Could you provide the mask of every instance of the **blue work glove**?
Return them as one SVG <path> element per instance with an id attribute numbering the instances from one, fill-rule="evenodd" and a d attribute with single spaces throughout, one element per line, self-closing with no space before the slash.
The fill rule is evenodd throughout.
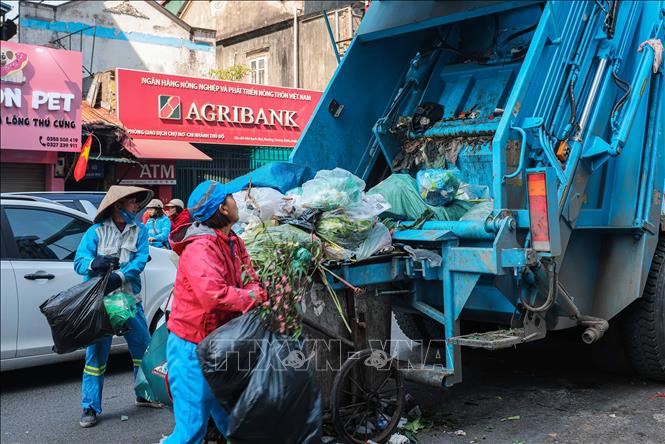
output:
<path id="1" fill-rule="evenodd" d="M 119 288 L 122 284 L 122 279 L 119 274 L 115 273 L 111 273 L 107 282 L 104 292 L 106 294 L 108 294 L 113 291 Z"/>
<path id="2" fill-rule="evenodd" d="M 90 266 L 91 270 L 102 273 L 108 271 L 110 267 L 114 270 L 119 268 L 119 257 L 99 255 L 98 254 L 92 262 Z"/>

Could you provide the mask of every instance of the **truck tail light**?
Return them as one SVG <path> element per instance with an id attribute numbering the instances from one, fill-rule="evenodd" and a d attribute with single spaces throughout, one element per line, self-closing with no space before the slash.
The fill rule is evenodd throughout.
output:
<path id="1" fill-rule="evenodd" d="M 528 199 L 529 205 L 530 227 L 532 248 L 537 251 L 550 251 L 551 249 L 548 210 L 546 178 L 545 172 L 531 172 L 527 174 Z"/>

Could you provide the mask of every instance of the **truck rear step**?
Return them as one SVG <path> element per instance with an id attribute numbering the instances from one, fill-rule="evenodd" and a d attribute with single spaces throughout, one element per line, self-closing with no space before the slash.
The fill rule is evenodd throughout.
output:
<path id="1" fill-rule="evenodd" d="M 492 331 L 480 333 L 475 333 L 459 336 L 452 337 L 448 339 L 449 343 L 456 345 L 465 346 L 473 348 L 482 348 L 492 350 L 507 348 L 520 344 L 542 338 L 537 332 L 533 332 L 527 335 L 524 328 L 512 328 L 514 329 Z"/>

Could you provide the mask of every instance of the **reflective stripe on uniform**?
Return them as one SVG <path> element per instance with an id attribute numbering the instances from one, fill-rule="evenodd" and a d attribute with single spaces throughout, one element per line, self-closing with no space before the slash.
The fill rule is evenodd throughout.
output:
<path id="1" fill-rule="evenodd" d="M 142 360 L 140 359 L 132 359 L 133 363 L 134 366 L 137 367 L 141 365 Z"/>
<path id="2" fill-rule="evenodd" d="M 90 365 L 85 365 L 84 369 L 84 373 L 93 376 L 100 376 L 105 373 L 106 367 L 106 365 L 104 365 L 98 368 L 99 367 L 88 366 Z"/>

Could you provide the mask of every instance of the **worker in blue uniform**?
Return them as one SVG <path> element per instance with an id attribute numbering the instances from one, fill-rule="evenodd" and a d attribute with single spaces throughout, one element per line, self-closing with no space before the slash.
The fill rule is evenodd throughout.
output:
<path id="1" fill-rule="evenodd" d="M 145 224 L 148 230 L 148 239 L 150 246 L 170 249 L 168 240 L 171 230 L 171 220 L 164 214 L 163 207 L 163 203 L 158 199 L 152 199 L 146 208 L 150 216 Z"/>
<path id="2" fill-rule="evenodd" d="M 84 281 L 96 276 L 102 275 L 112 269 L 105 291 L 108 294 L 118 291 L 134 296 L 137 303 L 137 314 L 127 322 L 128 331 L 124 337 L 127 343 L 133 361 L 135 378 L 150 339 L 148 327 L 140 298 L 141 284 L 140 274 L 144 270 L 149 257 L 148 231 L 145 226 L 134 222 L 136 214 L 152 197 L 152 191 L 138 187 L 112 186 L 101 202 L 94 220 L 95 224 L 89 228 L 81 240 L 75 256 L 74 267 L 77 273 L 84 276 Z M 113 337 L 107 336 L 87 347 L 82 386 L 82 405 L 83 413 L 79 423 L 84 428 L 95 426 L 97 417 L 102 411 L 102 393 L 105 371 Z M 137 396 L 135 404 L 143 406 L 161 407 L 161 405 Z"/>

